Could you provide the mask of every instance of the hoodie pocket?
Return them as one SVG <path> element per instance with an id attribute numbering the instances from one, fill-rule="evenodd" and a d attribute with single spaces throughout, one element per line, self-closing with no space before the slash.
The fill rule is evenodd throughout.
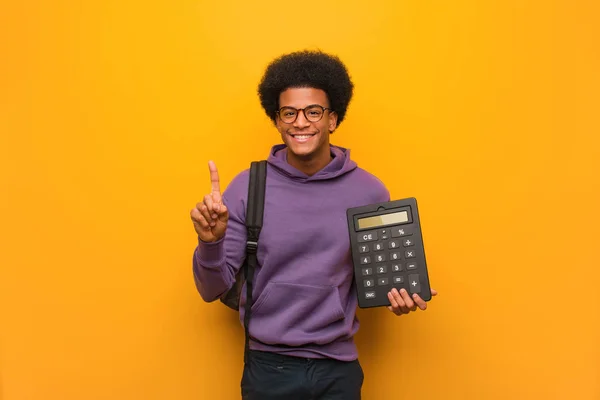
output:
<path id="1" fill-rule="evenodd" d="M 252 336 L 262 342 L 269 344 L 282 344 L 297 346 L 310 343 L 323 344 L 329 343 L 344 334 L 344 310 L 341 304 L 338 289 L 332 286 L 321 286 L 273 282 L 269 282 L 253 306 L 250 321 L 250 332 Z"/>

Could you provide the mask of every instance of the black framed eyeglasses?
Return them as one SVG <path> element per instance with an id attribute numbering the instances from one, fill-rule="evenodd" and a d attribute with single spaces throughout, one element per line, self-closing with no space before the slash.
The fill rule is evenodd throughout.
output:
<path id="1" fill-rule="evenodd" d="M 302 109 L 298 109 L 291 107 L 286 106 L 279 109 L 276 113 L 282 122 L 289 124 L 295 122 L 299 114 L 299 110 L 303 112 L 306 119 L 311 122 L 317 122 L 321 120 L 326 110 L 334 111 L 330 108 L 326 108 L 316 104 L 310 105 Z"/>

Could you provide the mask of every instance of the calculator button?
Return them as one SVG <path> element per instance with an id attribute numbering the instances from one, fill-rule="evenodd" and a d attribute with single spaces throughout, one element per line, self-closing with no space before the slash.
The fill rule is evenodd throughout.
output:
<path id="1" fill-rule="evenodd" d="M 362 271 L 362 275 L 364 276 L 368 276 L 373 274 L 373 272 L 372 268 L 363 268 Z"/>
<path id="2" fill-rule="evenodd" d="M 377 240 L 377 233 L 375 232 L 369 232 L 365 233 L 362 233 L 357 235 L 357 240 L 359 243 L 364 242 L 372 241 Z"/>
<path id="3" fill-rule="evenodd" d="M 380 251 L 384 249 L 384 244 L 380 242 L 373 244 L 373 251 Z"/>
<path id="4" fill-rule="evenodd" d="M 381 229 L 379 232 L 382 240 L 386 240 L 389 239 L 390 235 L 390 229 Z"/>
<path id="5" fill-rule="evenodd" d="M 390 255 L 390 260 L 400 260 L 401 258 L 401 252 L 391 252 Z"/>
<path id="6" fill-rule="evenodd" d="M 365 292 L 365 298 L 368 299 L 374 299 L 375 297 L 375 292 L 373 291 L 368 291 L 370 292 Z"/>
<path id="7" fill-rule="evenodd" d="M 403 240 L 403 246 L 405 247 L 409 247 L 414 245 L 414 240 L 412 239 L 407 239 Z"/>
<path id="8" fill-rule="evenodd" d="M 412 232 L 408 229 L 404 227 L 394 227 L 396 228 L 392 228 L 392 237 L 400 237 L 405 236 L 412 235 Z"/>
<path id="9" fill-rule="evenodd" d="M 367 245 L 360 245 L 359 248 L 359 253 L 364 253 L 369 252 L 369 246 Z"/>
<path id="10" fill-rule="evenodd" d="M 404 276 L 400 275 L 398 276 L 394 276 L 393 279 L 393 283 L 395 284 L 404 283 Z"/>
<path id="11" fill-rule="evenodd" d="M 392 271 L 394 272 L 398 272 L 402 271 L 402 265 L 399 263 L 396 263 L 392 264 Z"/>
<path id="12" fill-rule="evenodd" d="M 400 246 L 400 241 L 398 240 L 391 240 L 388 245 L 388 248 L 391 249 L 399 248 Z"/>
<path id="13" fill-rule="evenodd" d="M 387 285 L 389 282 L 387 277 L 385 278 L 379 278 L 378 281 L 378 285 Z"/>
<path id="14" fill-rule="evenodd" d="M 407 263 L 407 270 L 412 270 L 417 269 L 417 263 L 415 262 L 410 262 L 412 263 Z"/>
<path id="15" fill-rule="evenodd" d="M 417 274 L 410 274 L 408 277 L 408 281 L 409 291 L 412 293 L 420 293 L 421 289 L 421 288 L 419 280 L 419 275 Z"/>
<path id="16" fill-rule="evenodd" d="M 376 267 L 377 274 L 382 274 L 387 273 L 387 266 L 383 265 Z"/>
<path id="17" fill-rule="evenodd" d="M 416 257 L 416 252 L 414 250 L 410 250 L 405 252 L 405 258 L 412 258 Z"/>
<path id="18" fill-rule="evenodd" d="M 368 279 L 370 280 L 364 280 L 364 287 L 373 287 L 374 285 L 374 280 L 372 279 Z"/>
<path id="19" fill-rule="evenodd" d="M 379 254 L 375 256 L 376 262 L 381 262 L 385 261 L 385 255 L 383 254 Z"/>
<path id="20" fill-rule="evenodd" d="M 370 256 L 362 256 L 360 260 L 360 263 L 364 265 L 364 264 L 368 264 L 371 263 L 371 259 Z"/>

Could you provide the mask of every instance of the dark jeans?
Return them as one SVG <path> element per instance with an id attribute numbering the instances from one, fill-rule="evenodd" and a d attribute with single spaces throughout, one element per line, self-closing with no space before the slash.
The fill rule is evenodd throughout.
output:
<path id="1" fill-rule="evenodd" d="M 331 359 L 312 359 L 292 357 L 268 352 L 250 351 L 247 363 L 245 364 L 241 383 L 242 395 L 243 400 L 360 400 L 364 376 L 359 361 L 344 362 Z"/>

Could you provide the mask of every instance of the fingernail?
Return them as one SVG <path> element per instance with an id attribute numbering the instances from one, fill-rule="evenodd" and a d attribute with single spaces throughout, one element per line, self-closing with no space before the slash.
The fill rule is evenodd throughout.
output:
<path id="1" fill-rule="evenodd" d="M 216 224 L 213 220 L 210 224 L 210 226 L 215 226 Z"/>
<path id="2" fill-rule="evenodd" d="M 406 291 L 403 287 L 400 291 L 402 294 L 406 293 Z"/>
<path id="3" fill-rule="evenodd" d="M 214 219 L 218 218 L 217 217 L 217 214 L 214 214 L 214 213 L 210 216 Z"/>
<path id="4" fill-rule="evenodd" d="M 396 288 L 393 288 L 392 290 L 396 295 L 398 292 Z"/>
<path id="5" fill-rule="evenodd" d="M 419 296 L 416 294 L 417 293 L 413 294 L 413 296 L 411 297 L 416 298 Z"/>

